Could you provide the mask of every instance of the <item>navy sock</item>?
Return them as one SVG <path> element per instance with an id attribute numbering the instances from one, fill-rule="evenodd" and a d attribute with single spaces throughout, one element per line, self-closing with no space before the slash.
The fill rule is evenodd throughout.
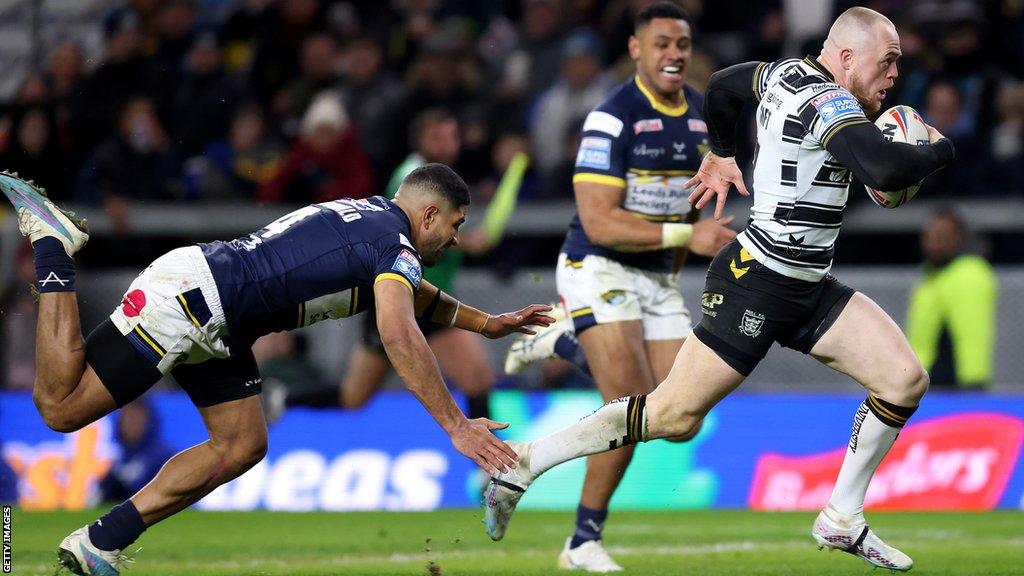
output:
<path id="1" fill-rule="evenodd" d="M 581 505 L 577 508 L 576 527 L 570 543 L 570 548 L 576 548 L 588 541 L 600 540 L 604 524 L 608 514 L 608 510 L 597 510 L 588 508 Z"/>
<path id="2" fill-rule="evenodd" d="M 90 541 L 99 549 L 107 551 L 122 550 L 136 540 L 145 531 L 146 527 L 140 514 L 130 499 L 114 507 L 105 515 L 95 522 L 89 525 L 88 530 Z"/>
<path id="3" fill-rule="evenodd" d="M 73 259 L 67 253 L 62 243 L 57 238 L 46 236 L 32 243 L 34 251 L 38 292 L 70 292 L 75 290 L 75 271 Z"/>
<path id="4" fill-rule="evenodd" d="M 581 371 L 588 376 L 592 376 L 589 367 L 584 351 L 580 345 L 575 333 L 567 331 L 561 334 L 557 339 L 554 346 L 554 351 L 557 356 L 571 362 Z"/>

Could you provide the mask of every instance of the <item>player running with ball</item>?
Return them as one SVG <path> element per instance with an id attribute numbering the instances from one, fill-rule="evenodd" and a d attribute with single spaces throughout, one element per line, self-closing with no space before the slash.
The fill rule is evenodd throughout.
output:
<path id="1" fill-rule="evenodd" d="M 953 160 L 953 145 L 929 126 L 930 144 L 918 146 L 887 142 L 865 114 L 876 115 L 899 73 L 900 39 L 891 21 L 877 12 L 860 7 L 846 10 L 833 24 L 819 57 L 740 64 L 714 74 L 707 89 L 705 111 L 713 148 L 690 183 L 698 208 L 717 196 L 716 218 L 723 207 L 731 183 L 747 194 L 733 155 L 735 126 L 745 103 L 756 103 L 758 152 L 754 164 L 754 203 L 748 228 L 715 258 L 709 269 L 702 301 L 703 319 L 684 344 L 668 377 L 650 394 L 619 398 L 564 430 L 529 444 L 514 445 L 520 458 L 517 470 L 494 477 L 485 502 L 488 533 L 495 539 L 503 537 L 517 501 L 535 478 L 559 462 L 653 439 L 686 436 L 697 430 L 710 408 L 741 384 L 775 342 L 808 354 L 859 382 L 869 393 L 855 414 L 852 437 L 829 503 L 813 523 L 812 534 L 820 546 L 847 551 L 875 566 L 904 571 L 914 564 L 906 554 L 886 544 L 869 529 L 862 510 L 869 481 L 928 388 L 928 377 L 895 322 L 868 297 L 847 287 L 828 274 L 852 176 L 874 189 L 895 190 L 913 184 Z"/>

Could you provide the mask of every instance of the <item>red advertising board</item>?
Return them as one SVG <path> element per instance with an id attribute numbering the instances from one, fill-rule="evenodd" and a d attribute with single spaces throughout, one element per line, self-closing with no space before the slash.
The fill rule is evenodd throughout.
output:
<path id="1" fill-rule="evenodd" d="M 902 431 L 891 451 L 881 464 L 868 489 L 865 506 L 872 509 L 946 509 L 981 510 L 995 507 L 1017 462 L 1024 437 L 1024 420 L 1001 414 L 974 412 L 937 418 L 909 426 Z M 760 510 L 815 510 L 823 508 L 829 499 L 846 451 L 846 446 L 826 453 L 794 457 L 768 453 L 758 458 L 749 496 L 749 507 Z"/>

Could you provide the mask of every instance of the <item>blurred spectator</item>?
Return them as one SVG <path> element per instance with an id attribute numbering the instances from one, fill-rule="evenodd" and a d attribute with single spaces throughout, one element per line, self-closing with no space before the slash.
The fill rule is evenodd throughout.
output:
<path id="1" fill-rule="evenodd" d="M 337 43 L 331 35 L 326 33 L 316 33 L 307 37 L 302 44 L 299 75 L 275 95 L 272 105 L 275 117 L 281 120 L 286 134 L 293 135 L 302 115 L 315 95 L 333 86 L 338 79 L 340 58 Z"/>
<path id="2" fill-rule="evenodd" d="M 321 9 L 319 0 L 280 0 L 271 10 L 266 19 L 271 25 L 261 34 L 254 50 L 250 73 L 251 82 L 257 96 L 263 105 L 269 105 L 275 95 L 291 81 L 298 74 L 301 49 L 306 38 L 321 28 L 319 16 Z"/>
<path id="3" fill-rule="evenodd" d="M 9 389 L 32 390 L 35 377 L 35 328 L 38 312 L 38 306 L 30 292 L 29 285 L 36 282 L 33 251 L 31 245 L 26 241 L 20 244 L 15 253 L 15 265 L 14 276 L 4 289 L 0 307 L 5 313 L 1 316 L 3 345 L 1 350 L 3 365 L 3 387 Z"/>
<path id="4" fill-rule="evenodd" d="M 156 476 L 163 464 L 177 452 L 160 435 L 160 420 L 158 414 L 145 398 L 140 398 L 118 410 L 116 416 L 115 442 L 120 446 L 120 453 L 112 462 L 108 473 L 100 481 L 98 487 L 102 501 L 122 501 L 130 497 Z"/>
<path id="5" fill-rule="evenodd" d="M 554 85 L 540 96 L 534 111 L 530 130 L 535 162 L 542 175 L 547 176 L 565 162 L 565 134 L 575 119 L 585 115 L 600 104 L 613 84 L 611 78 L 601 72 L 602 47 L 598 38 L 591 32 L 581 29 L 576 31 L 565 40 L 562 48 L 560 77 Z"/>
<path id="6" fill-rule="evenodd" d="M 260 201 L 303 203 L 322 202 L 344 197 L 363 198 L 374 194 L 373 177 L 369 160 L 359 146 L 356 134 L 337 93 L 326 90 L 315 97 L 302 119 L 298 134 L 273 178 L 258 189 L 257 196 Z"/>
<path id="7" fill-rule="evenodd" d="M 57 128 L 51 111 L 41 106 L 34 106 L 29 108 L 20 110 L 12 116 L 11 141 L 6 151 L 0 158 L 0 165 L 3 169 L 13 171 L 32 179 L 47 189 L 50 197 L 59 201 L 68 198 L 71 194 L 71 186 L 73 179 L 73 167 L 70 156 L 58 140 Z"/>
<path id="8" fill-rule="evenodd" d="M 403 88 L 397 77 L 383 67 L 384 59 L 383 49 L 372 37 L 361 37 L 351 41 L 345 48 L 342 61 L 344 80 L 341 84 L 340 93 L 345 106 L 350 112 L 362 146 L 372 162 L 376 181 L 384 181 L 389 172 L 399 161 L 404 150 L 400 143 L 407 141 L 401 115 L 395 112 L 404 109 L 405 103 Z"/>
<path id="9" fill-rule="evenodd" d="M 173 118 L 176 89 L 183 78 L 186 56 L 192 44 L 191 34 L 196 18 L 195 0 L 163 0 L 156 9 L 154 24 L 157 44 L 151 59 L 157 74 L 157 90 L 154 95 L 161 117 L 165 119 Z"/>
<path id="10" fill-rule="evenodd" d="M 962 109 L 961 98 L 955 87 L 947 82 L 936 82 L 930 86 L 926 94 L 926 104 L 924 110 L 924 119 L 945 136 L 954 140 L 959 139 L 969 134 L 971 130 L 971 123 Z"/>
<path id="11" fill-rule="evenodd" d="M 984 170 L 986 187 L 997 193 L 1014 192 L 1019 195 L 1024 193 L 1024 82 L 1007 83 L 999 92 L 997 102 L 999 121 L 992 132 L 990 141 L 984 150 L 990 165 Z"/>
<path id="12" fill-rule="evenodd" d="M 189 195 L 207 199 L 248 199 L 254 196 L 257 188 L 271 179 L 276 172 L 284 150 L 282 144 L 268 131 L 259 106 L 249 105 L 240 109 L 233 117 L 228 138 L 213 142 L 205 150 L 202 156 L 189 159 L 186 165 L 186 185 L 190 187 Z"/>
<path id="13" fill-rule="evenodd" d="M 907 337 L 916 354 L 929 372 L 932 387 L 983 388 L 991 382 L 993 353 L 995 349 L 995 318 L 998 296 L 998 280 L 990 264 L 982 256 L 964 253 L 965 225 L 956 213 L 945 209 L 935 214 L 922 230 L 921 247 L 925 259 L 924 276 L 912 292 L 908 308 Z"/>
<path id="14" fill-rule="evenodd" d="M 183 156 L 190 156 L 200 152 L 209 142 L 225 137 L 233 113 L 246 98 L 246 88 L 242 77 L 227 72 L 223 66 L 223 55 L 216 33 L 209 30 L 196 35 L 185 59 L 184 75 L 176 93 L 174 129 L 176 140 Z"/>
<path id="15" fill-rule="evenodd" d="M 446 42 L 444 38 L 439 38 L 437 44 L 428 44 L 410 68 L 405 80 L 408 95 L 407 104 L 409 117 L 414 117 L 422 111 L 432 108 L 445 108 L 459 115 L 478 95 L 479 72 L 475 60 L 467 57 L 459 50 L 454 42 Z"/>
<path id="16" fill-rule="evenodd" d="M 405 177 L 418 167 L 431 162 L 453 165 L 459 156 L 461 141 L 458 119 L 449 111 L 442 109 L 432 109 L 420 113 L 412 122 L 410 137 L 413 151 L 394 171 L 386 187 L 386 196 L 393 198 Z"/>
<path id="17" fill-rule="evenodd" d="M 32 73 L 22 83 L 18 90 L 15 102 L 23 106 L 41 105 L 45 104 L 49 101 L 50 97 L 49 89 L 43 76 L 40 74 Z"/>
<path id="18" fill-rule="evenodd" d="M 114 130 L 118 117 L 126 101 L 134 95 L 141 94 L 149 95 L 155 91 L 157 78 L 149 60 L 142 55 L 141 40 L 138 17 L 130 10 L 117 10 L 104 20 L 104 32 L 106 40 L 104 59 L 100 65 L 82 84 L 81 90 L 72 100 L 71 108 L 76 144 L 81 150 L 89 150 Z"/>
<path id="19" fill-rule="evenodd" d="M 253 53 L 255 45 L 259 38 L 267 35 L 272 28 L 274 12 L 272 6 L 275 0 L 241 0 L 227 19 L 223 26 L 222 31 L 225 44 L 224 48 L 225 66 L 229 71 L 241 71 L 249 67 L 253 58 Z"/>
<path id="20" fill-rule="evenodd" d="M 82 151 L 75 148 L 75 135 L 72 129 L 72 102 L 85 83 L 85 61 L 81 46 L 75 41 L 67 40 L 56 45 L 51 52 L 47 62 L 45 77 L 47 83 L 54 112 L 55 132 L 54 138 L 74 156 L 74 162 L 80 162 Z M 73 166 L 68 166 L 67 170 L 74 171 Z"/>
<path id="21" fill-rule="evenodd" d="M 160 123 L 152 100 L 146 97 L 134 97 L 126 103 L 120 115 L 117 131 L 101 143 L 79 173 L 76 194 L 78 200 L 104 203 L 117 231 L 125 234 L 130 227 L 126 209 L 128 200 L 168 200 L 180 197 L 179 160 L 176 150 Z"/>
<path id="22" fill-rule="evenodd" d="M 521 39 L 519 48 L 507 58 L 498 92 L 502 97 L 514 100 L 527 100 L 535 96 L 551 85 L 559 74 L 564 31 L 559 0 L 525 0 L 521 25 Z"/>
<path id="23" fill-rule="evenodd" d="M 586 115 L 574 119 L 572 123 L 563 135 L 562 144 L 563 150 L 561 163 L 542 177 L 538 193 L 538 197 L 545 199 L 574 199 L 574 193 L 572 178 L 575 171 L 575 162 L 579 147 L 582 129 Z"/>

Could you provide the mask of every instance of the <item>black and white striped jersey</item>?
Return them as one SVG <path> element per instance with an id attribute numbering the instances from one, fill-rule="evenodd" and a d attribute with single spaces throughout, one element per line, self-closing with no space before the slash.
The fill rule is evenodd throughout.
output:
<path id="1" fill-rule="evenodd" d="M 753 91 L 759 102 L 756 113 L 757 139 L 753 176 L 753 204 L 747 228 L 739 236 L 739 241 L 755 259 L 774 271 L 789 277 L 809 281 L 820 281 L 831 268 L 836 241 L 847 202 L 851 173 L 826 150 L 825 146 L 834 135 L 847 126 L 869 122 L 857 100 L 850 92 L 836 84 L 828 71 L 810 57 L 802 59 L 785 59 L 770 63 L 762 63 L 755 69 Z"/>

